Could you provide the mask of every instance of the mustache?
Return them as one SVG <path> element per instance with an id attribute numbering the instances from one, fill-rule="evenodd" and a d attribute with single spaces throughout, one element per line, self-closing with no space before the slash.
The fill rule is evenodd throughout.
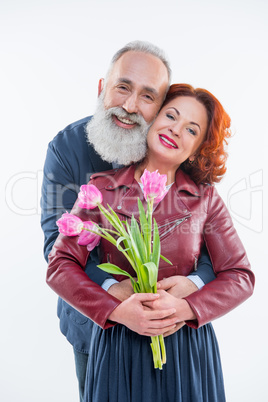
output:
<path id="1" fill-rule="evenodd" d="M 148 124 L 142 116 L 137 114 L 138 113 L 129 113 L 122 108 L 120 107 L 111 107 L 113 108 L 106 109 L 105 111 L 105 115 L 107 118 L 111 118 L 113 114 L 114 115 L 119 118 L 126 118 L 139 125 L 143 127 L 147 126 L 148 128 Z"/>

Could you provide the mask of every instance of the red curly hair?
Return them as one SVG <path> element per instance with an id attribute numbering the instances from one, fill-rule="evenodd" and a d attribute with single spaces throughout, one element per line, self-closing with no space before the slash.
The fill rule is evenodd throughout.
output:
<path id="1" fill-rule="evenodd" d="M 208 126 L 205 139 L 199 148 L 196 158 L 192 164 L 187 160 L 179 167 L 188 174 L 194 182 L 198 184 L 203 183 L 207 183 L 212 184 L 221 180 L 226 171 L 226 166 L 227 153 L 225 149 L 227 144 L 227 138 L 229 138 L 231 134 L 230 127 L 231 120 L 216 97 L 206 90 L 199 88 L 194 89 L 191 85 L 185 84 L 172 84 L 166 96 L 163 106 L 169 103 L 171 100 L 180 96 L 188 96 L 193 97 L 202 104 L 203 104 L 206 109 L 208 118 Z"/>

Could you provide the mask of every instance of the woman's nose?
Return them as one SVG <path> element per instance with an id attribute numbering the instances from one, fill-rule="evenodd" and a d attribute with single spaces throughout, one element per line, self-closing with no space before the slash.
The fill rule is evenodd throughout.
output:
<path id="1" fill-rule="evenodd" d="M 169 131 L 174 135 L 180 137 L 181 135 L 181 125 L 177 122 L 176 122 L 169 127 Z"/>

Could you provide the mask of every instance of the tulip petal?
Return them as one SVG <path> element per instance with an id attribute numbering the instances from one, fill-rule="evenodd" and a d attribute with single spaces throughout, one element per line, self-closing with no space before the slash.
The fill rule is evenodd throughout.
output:
<path id="1" fill-rule="evenodd" d="M 146 200 L 150 199 L 154 199 L 154 202 L 159 202 L 163 199 L 166 194 L 168 190 L 166 188 L 167 177 L 168 176 L 159 174 L 157 169 L 155 172 L 150 172 L 145 169 L 143 175 L 141 176 L 141 180 L 143 187 L 144 196 Z"/>
<path id="2" fill-rule="evenodd" d="M 95 246 L 99 244 L 101 237 L 95 233 L 93 233 L 90 231 L 91 230 L 98 232 L 98 228 L 95 223 L 90 221 L 85 221 L 87 222 L 83 222 L 83 229 L 79 235 L 78 244 L 80 245 L 87 246 L 88 250 L 91 251 Z M 90 229 L 86 230 L 84 229 Z"/>
<path id="3" fill-rule="evenodd" d="M 83 185 L 80 187 L 80 191 L 78 195 L 79 203 L 78 201 L 78 206 L 81 208 L 88 209 L 92 209 L 96 208 L 98 204 L 102 203 L 103 198 L 101 193 L 95 185 L 89 184 L 91 185 Z"/>
<path id="4" fill-rule="evenodd" d="M 82 220 L 78 217 L 74 215 L 67 212 L 62 215 L 62 216 L 56 223 L 58 227 L 59 232 L 67 236 L 75 236 L 79 234 L 82 230 L 83 226 L 83 224 Z"/>

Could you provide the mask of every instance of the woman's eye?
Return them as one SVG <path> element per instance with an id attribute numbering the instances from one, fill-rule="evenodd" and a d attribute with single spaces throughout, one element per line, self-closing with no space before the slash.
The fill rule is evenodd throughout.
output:
<path id="1" fill-rule="evenodd" d="M 191 129 L 192 128 L 187 128 L 188 132 L 193 135 L 195 136 L 196 134 L 195 130 Z"/>
<path id="2" fill-rule="evenodd" d="M 174 120 L 174 116 L 171 114 L 167 113 L 166 115 L 168 119 Z"/>

